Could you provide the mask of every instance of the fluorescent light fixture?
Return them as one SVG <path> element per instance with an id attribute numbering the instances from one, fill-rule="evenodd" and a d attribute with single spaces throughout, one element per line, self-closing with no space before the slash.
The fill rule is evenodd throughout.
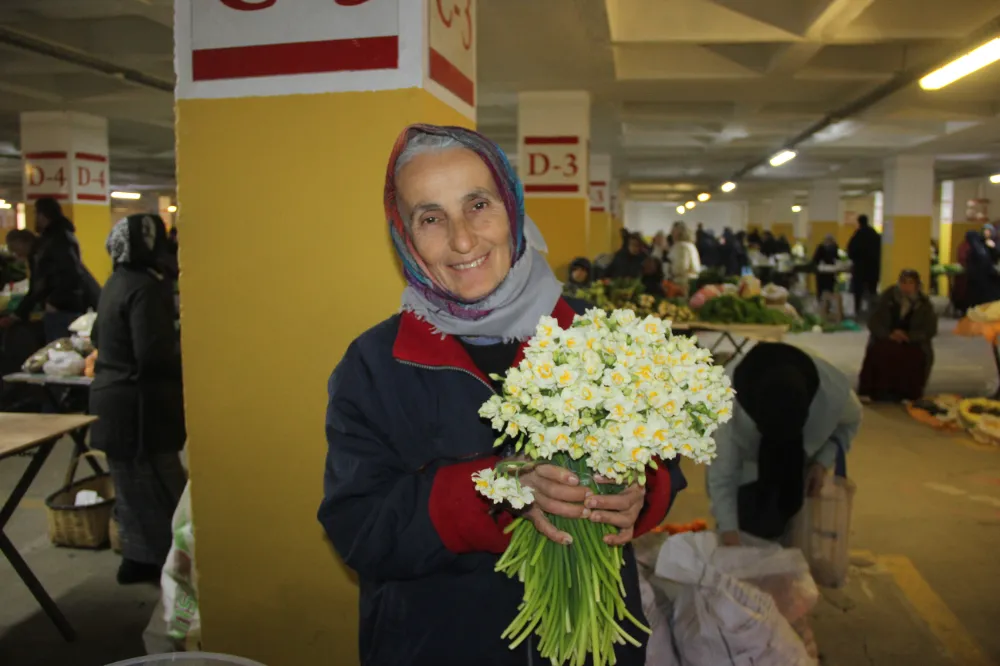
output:
<path id="1" fill-rule="evenodd" d="M 700 193 L 697 197 L 698 201 L 703 202 L 707 202 L 711 197 L 710 193 L 704 192 Z"/>
<path id="2" fill-rule="evenodd" d="M 1000 60 L 1000 37 L 997 37 L 925 76 L 919 80 L 920 87 L 926 90 L 938 90 L 982 68 Z"/>
<path id="3" fill-rule="evenodd" d="M 678 205 L 676 209 L 677 213 L 682 215 L 686 213 L 687 208 L 683 205 Z"/>
<path id="4" fill-rule="evenodd" d="M 694 201 L 689 201 L 685 203 L 685 207 L 689 210 L 694 208 L 696 206 L 696 202 Z"/>
<path id="5" fill-rule="evenodd" d="M 110 193 L 110 197 L 115 199 L 136 200 L 141 199 L 141 193 L 131 192 L 114 191 Z"/>
<path id="6" fill-rule="evenodd" d="M 996 184 L 1000 184 L 1000 173 L 998 173 L 991 176 L 990 177 L 990 182 Z"/>
<path id="7" fill-rule="evenodd" d="M 794 159 L 797 155 L 796 151 L 787 150 L 783 150 L 770 158 L 769 162 L 772 167 L 777 167 L 785 164 Z"/>
<path id="8" fill-rule="evenodd" d="M 5 199 L 0 198 L 0 206 L 2 206 L 7 203 Z"/>
<path id="9" fill-rule="evenodd" d="M 177 210 L 177 206 L 175 205 L 171 205 L 166 208 L 167 212 L 171 213 L 175 213 Z"/>
<path id="10" fill-rule="evenodd" d="M 736 189 L 736 184 L 733 182 L 727 182 L 721 185 L 721 191 L 727 193 L 732 191 Z"/>
<path id="11" fill-rule="evenodd" d="M 12 208 L 12 204 L 2 200 L 0 200 L 0 209 L 4 209 L 5 210 L 10 209 Z"/>
<path id="12" fill-rule="evenodd" d="M 802 206 L 798 205 L 794 205 L 791 207 L 791 211 L 797 213 L 801 212 L 802 208 Z"/>

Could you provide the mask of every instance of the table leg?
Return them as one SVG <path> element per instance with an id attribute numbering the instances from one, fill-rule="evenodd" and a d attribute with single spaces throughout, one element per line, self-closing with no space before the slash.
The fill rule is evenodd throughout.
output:
<path id="1" fill-rule="evenodd" d="M 14 569 L 66 641 L 71 642 L 75 640 L 76 634 L 73 628 L 15 548 L 13 544 L 4 533 L 0 531 L 0 550 L 12 565 Z"/>
<path id="2" fill-rule="evenodd" d="M 69 433 L 74 442 L 74 455 L 78 456 L 90 450 L 86 442 L 86 434 L 88 430 L 85 426 Z M 88 457 L 86 460 L 89 465 L 96 475 L 104 474 L 106 472 L 99 463 L 92 457 Z"/>
<path id="3" fill-rule="evenodd" d="M 9 520 L 57 442 L 53 440 L 39 446 L 36 454 L 31 460 L 21 477 L 0 511 L 0 550 L 12 565 L 15 571 L 32 593 L 35 598 L 63 636 L 66 641 L 75 640 L 75 633 L 66 619 L 5 534 L 3 529 Z"/>

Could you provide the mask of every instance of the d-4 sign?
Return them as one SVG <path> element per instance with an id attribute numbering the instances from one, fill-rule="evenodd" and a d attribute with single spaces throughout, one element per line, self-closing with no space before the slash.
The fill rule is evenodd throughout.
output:
<path id="1" fill-rule="evenodd" d="M 585 166 L 587 158 L 585 144 L 578 136 L 525 136 L 519 153 L 520 171 L 526 193 L 542 193 L 578 195 L 582 192 L 585 175 Z"/>
<path id="2" fill-rule="evenodd" d="M 69 154 L 63 151 L 30 152 L 25 155 L 25 170 L 23 182 L 27 201 L 33 201 L 43 198 L 53 198 L 57 200 L 75 203 L 103 203 L 107 201 L 107 174 L 108 156 L 91 153 L 79 152 Z"/>

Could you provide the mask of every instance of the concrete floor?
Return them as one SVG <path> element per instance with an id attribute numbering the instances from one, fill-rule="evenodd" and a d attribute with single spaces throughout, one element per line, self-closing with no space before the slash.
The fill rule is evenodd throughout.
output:
<path id="1" fill-rule="evenodd" d="M 997 567 L 1000 544 L 1000 450 L 978 445 L 962 435 L 939 433 L 911 421 L 898 406 L 867 408 L 864 425 L 849 459 L 849 473 L 857 484 L 852 542 L 857 554 L 848 585 L 840 591 L 826 591 L 815 613 L 814 628 L 826 666 L 939 666 L 1000 664 L 1000 578 Z M 152 587 L 118 587 L 113 580 L 119 558 L 109 551 L 89 552 L 53 548 L 47 543 L 43 497 L 59 487 L 72 446 L 66 441 L 57 448 L 6 530 L 81 635 L 76 644 L 65 644 L 6 562 L 0 564 L 0 666 L 101 666 L 143 653 L 142 635 L 159 595 Z M 937 344 L 937 363 L 930 390 L 982 395 L 995 389 L 998 379 L 985 341 L 959 338 L 943 333 Z M 794 335 L 791 341 L 814 350 L 851 375 L 857 375 L 865 342 L 864 334 Z M 688 467 L 689 488 L 680 497 L 670 519 L 677 522 L 708 516 L 702 471 Z M 0 461 L 0 497 L 5 497 L 27 463 L 25 458 Z"/>

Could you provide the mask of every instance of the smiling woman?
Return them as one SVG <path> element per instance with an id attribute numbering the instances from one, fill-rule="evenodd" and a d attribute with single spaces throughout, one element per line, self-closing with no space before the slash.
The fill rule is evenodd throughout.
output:
<path id="1" fill-rule="evenodd" d="M 402 311 L 355 339 L 330 379 L 326 431 L 329 444 L 320 520 L 337 551 L 361 579 L 360 656 L 363 665 L 543 664 L 535 638 L 513 651 L 501 636 L 522 601 L 524 586 L 494 570 L 510 539 L 503 531 L 514 519 L 512 506 L 494 507 L 476 491 L 470 476 L 501 461 L 494 453 L 495 432 L 479 416 L 479 408 L 501 385 L 496 379 L 518 362 L 541 317 L 550 314 L 568 329 L 577 311 L 560 297 L 561 288 L 541 253 L 546 247 L 534 223 L 525 216 L 522 187 L 503 151 L 483 136 L 463 128 L 416 125 L 403 131 L 390 156 L 385 187 L 385 212 L 408 285 L 403 294 Z M 590 495 L 570 469 L 543 464 L 519 477 L 534 492 L 535 502 L 524 515 L 544 537 L 568 545 L 570 535 L 556 528 L 544 514 L 602 522 L 619 528 L 622 541 L 663 519 L 670 495 L 684 484 L 678 469 L 660 468 L 659 482 L 614 494 Z M 630 612 L 641 619 L 637 573 L 630 548 L 622 574 Z M 617 663 L 627 666 L 643 664 L 644 650 L 630 646 L 620 649 Z"/>

